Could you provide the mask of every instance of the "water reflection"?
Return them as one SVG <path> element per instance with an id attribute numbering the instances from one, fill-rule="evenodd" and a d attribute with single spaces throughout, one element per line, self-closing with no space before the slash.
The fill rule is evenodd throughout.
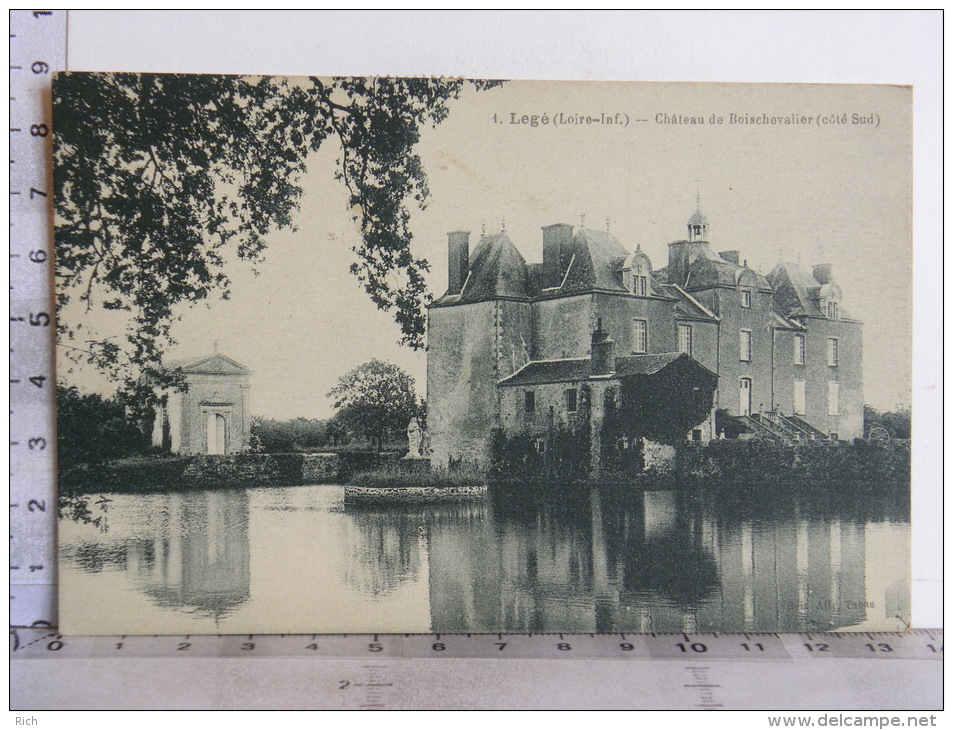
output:
<path id="1" fill-rule="evenodd" d="M 223 623 L 221 628 L 240 631 L 288 630 L 286 613 L 307 605 L 308 630 L 325 631 L 321 611 L 346 594 L 352 605 L 415 631 L 428 612 L 433 632 L 490 632 L 811 631 L 854 626 L 896 628 L 909 620 L 909 506 L 904 494 L 839 491 L 773 492 L 763 489 L 690 492 L 592 489 L 493 490 L 485 502 L 427 506 L 361 507 L 345 505 L 339 486 L 115 496 L 108 535 L 88 531 L 63 543 L 62 557 L 86 575 L 120 573 L 159 610 L 224 620 L 245 604 L 276 623 L 272 626 Z"/>
<path id="2" fill-rule="evenodd" d="M 63 554 L 88 573 L 117 570 L 126 572 L 138 588 L 157 604 L 218 619 L 228 615 L 248 600 L 250 589 L 249 507 L 247 493 L 243 490 L 167 494 L 158 499 L 144 497 L 146 510 L 134 510 L 135 534 L 113 540 L 108 534 L 97 540 L 85 540 L 77 544 L 64 546 Z"/>

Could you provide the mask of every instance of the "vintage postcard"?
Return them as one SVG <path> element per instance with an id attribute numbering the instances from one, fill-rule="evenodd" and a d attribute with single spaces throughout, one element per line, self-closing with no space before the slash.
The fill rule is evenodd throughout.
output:
<path id="1" fill-rule="evenodd" d="M 60 73 L 53 86 L 56 217 L 60 627 L 64 634 L 431 632 L 589 632 L 898 630 L 910 623 L 911 181 L 911 88 L 899 86 L 553 82 L 439 79 Z"/>

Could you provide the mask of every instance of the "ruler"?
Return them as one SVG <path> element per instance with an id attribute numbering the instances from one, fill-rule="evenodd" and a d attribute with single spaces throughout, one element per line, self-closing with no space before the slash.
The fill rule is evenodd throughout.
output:
<path id="1" fill-rule="evenodd" d="M 49 629 L 11 629 L 11 659 L 61 658 L 198 657 L 275 657 L 464 658 L 565 659 L 591 658 L 627 660 L 646 659 L 702 661 L 774 661 L 852 659 L 941 660 L 943 656 L 943 630 L 919 630 L 896 632 L 771 634 L 755 633 L 733 634 L 619 634 L 350 634 L 146 635 L 65 637 Z"/>
<path id="2" fill-rule="evenodd" d="M 189 709 L 408 709 L 521 708 L 862 710 L 927 711 L 942 708 L 943 631 L 916 630 L 904 633 L 768 634 L 425 634 L 154 636 L 64 637 L 52 631 L 30 629 L 11 632 L 12 660 L 11 681 L 12 709 L 184 708 Z M 221 691 L 223 677 L 228 677 L 228 692 Z"/>
<path id="3" fill-rule="evenodd" d="M 55 480 L 54 369 L 54 315 L 52 289 L 52 133 L 50 88 L 52 73 L 66 67 L 66 10 L 14 10 L 10 12 L 10 414 L 10 549 L 11 625 L 55 625 L 56 567 L 55 533 L 56 511 Z"/>

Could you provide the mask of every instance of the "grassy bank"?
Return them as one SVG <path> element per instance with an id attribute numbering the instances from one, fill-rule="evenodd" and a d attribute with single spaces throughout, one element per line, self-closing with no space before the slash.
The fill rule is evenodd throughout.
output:
<path id="1" fill-rule="evenodd" d="M 486 484 L 486 475 L 480 470 L 465 470 L 433 472 L 426 468 L 426 461 L 420 466 L 398 462 L 376 469 L 356 474 L 347 481 L 353 485 L 366 488 L 393 489 L 407 488 L 440 489 L 463 487 L 481 486 Z"/>

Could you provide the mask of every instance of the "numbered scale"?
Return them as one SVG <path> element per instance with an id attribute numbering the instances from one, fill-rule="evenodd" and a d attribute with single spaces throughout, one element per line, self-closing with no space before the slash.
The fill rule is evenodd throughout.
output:
<path id="1" fill-rule="evenodd" d="M 709 660 L 745 661 L 750 660 L 792 661 L 802 659 L 943 659 L 943 632 L 938 630 L 915 630 L 903 633 L 729 634 L 454 634 L 252 635 L 204 635 L 64 637 L 54 631 L 34 628 L 11 630 L 11 657 L 20 658 L 190 657 L 233 657 L 238 656 L 423 658 L 427 657 L 562 658 Z"/>
<path id="2" fill-rule="evenodd" d="M 10 381 L 10 528 L 11 624 L 16 625 L 55 625 L 55 494 L 53 397 L 55 378 L 53 371 L 54 330 L 52 292 L 52 135 L 50 89 L 52 72 L 66 68 L 66 11 L 20 10 L 10 12 Z"/>
<path id="3" fill-rule="evenodd" d="M 139 636 L 66 637 L 51 631 L 28 629 L 11 632 L 13 663 L 11 697 L 13 709 L 97 709 L 123 707 L 230 709 L 453 709 L 465 708 L 736 709 L 842 709 L 923 711 L 942 708 L 942 632 L 917 630 L 905 633 L 809 634 L 450 634 Z M 229 692 L 221 692 L 220 677 L 229 677 Z"/>

